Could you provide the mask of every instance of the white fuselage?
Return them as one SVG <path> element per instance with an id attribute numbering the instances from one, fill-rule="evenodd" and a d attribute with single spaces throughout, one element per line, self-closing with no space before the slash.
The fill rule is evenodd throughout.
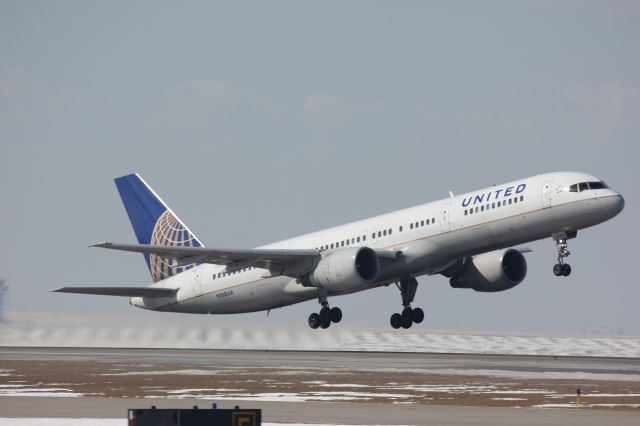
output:
<path id="1" fill-rule="evenodd" d="M 379 251 L 403 252 L 403 261 L 393 263 L 381 269 L 379 278 L 369 289 L 408 278 L 439 273 L 459 259 L 548 237 L 557 232 L 575 231 L 601 223 L 618 214 L 624 206 L 624 201 L 618 193 L 608 188 L 576 192 L 570 192 L 570 185 L 600 180 L 585 173 L 561 172 L 536 176 L 486 188 L 480 190 L 281 241 L 261 247 L 272 249 L 316 249 L 322 251 L 340 250 L 354 246 L 367 246 Z M 297 279 L 281 275 L 270 276 L 266 269 L 248 268 L 232 273 L 225 273 L 225 266 L 202 264 L 190 270 L 154 284 L 153 287 L 180 288 L 173 298 L 133 298 L 130 303 L 142 308 L 176 312 L 222 314 L 260 311 L 290 305 L 318 297 L 318 288 L 303 286 Z M 339 292 L 329 292 L 329 297 L 368 289 L 358 288 Z"/>

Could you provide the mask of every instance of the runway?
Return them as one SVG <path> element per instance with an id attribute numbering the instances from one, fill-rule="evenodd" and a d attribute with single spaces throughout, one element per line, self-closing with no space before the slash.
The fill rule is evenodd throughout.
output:
<path id="1" fill-rule="evenodd" d="M 155 406 L 164 407 L 209 406 L 214 401 L 220 405 L 264 408 L 264 421 L 351 424 L 439 424 L 445 425 L 490 424 L 536 425 L 541 424 L 637 424 L 640 419 L 640 361 L 632 358 L 596 358 L 535 356 L 348 352 L 246 351 L 159 349 L 41 348 L 0 348 L 0 417 L 124 417 L 126 408 Z M 582 393 L 581 409 L 576 409 L 575 393 L 579 387 Z"/>

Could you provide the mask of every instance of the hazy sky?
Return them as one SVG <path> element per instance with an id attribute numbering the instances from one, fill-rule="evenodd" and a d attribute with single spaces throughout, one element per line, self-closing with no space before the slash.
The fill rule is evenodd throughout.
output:
<path id="1" fill-rule="evenodd" d="M 160 314 L 131 308 L 126 299 L 47 293 L 60 285 L 149 285 L 151 278 L 141 255 L 85 248 L 94 241 L 136 242 L 112 179 L 128 172 L 139 171 L 207 246 L 246 248 L 445 197 L 449 190 L 459 193 L 522 177 L 557 170 L 579 170 L 598 175 L 626 197 L 626 211 L 608 223 L 583 231 L 570 245 L 573 273 L 569 279 L 556 279 L 551 271 L 557 253 L 551 239 L 529 244 L 529 276 L 518 288 L 495 295 L 451 288 L 444 276 L 422 277 L 415 304 L 426 311 L 425 327 L 459 329 L 574 331 L 603 325 L 640 333 L 638 266 L 638 138 L 640 134 L 640 3 L 634 1 L 428 2 L 297 2 L 89 2 L 0 0 L 0 270 L 10 286 L 9 309 L 141 316 L 174 315 L 177 322 L 187 314 Z M 331 300 L 345 311 L 342 327 L 353 325 L 387 326 L 389 315 L 400 308 L 399 291 L 389 287 Z M 203 323 L 305 324 L 309 313 L 319 308 L 314 301 L 264 314 L 198 317 Z"/>

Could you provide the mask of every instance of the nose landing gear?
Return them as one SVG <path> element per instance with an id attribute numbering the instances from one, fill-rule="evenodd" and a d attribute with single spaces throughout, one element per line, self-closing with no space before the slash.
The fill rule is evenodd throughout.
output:
<path id="1" fill-rule="evenodd" d="M 331 324 L 340 322 L 342 318 L 342 312 L 340 308 L 336 307 L 330 308 L 327 298 L 326 292 L 324 289 L 318 288 L 319 302 L 322 307 L 319 313 L 313 313 L 309 315 L 308 322 L 309 326 L 313 329 L 321 328 L 324 329 L 328 328 Z"/>
<path id="2" fill-rule="evenodd" d="M 577 232 L 561 232 L 559 233 L 552 234 L 552 238 L 556 243 L 558 254 L 558 263 L 554 265 L 553 272 L 555 276 L 569 276 L 571 273 L 571 266 L 564 262 L 564 258 L 568 257 L 570 254 L 568 247 L 567 239 L 574 238 L 577 234 Z"/>
<path id="3" fill-rule="evenodd" d="M 400 290 L 402 298 L 402 304 L 404 307 L 402 313 L 395 313 L 391 316 L 390 321 L 391 326 L 395 329 L 404 328 L 402 329 L 407 329 L 411 327 L 413 323 L 421 323 L 424 319 L 424 311 L 420 308 L 411 308 L 411 303 L 413 302 L 417 288 L 417 281 L 415 278 L 411 278 L 400 281 L 400 283 L 396 283 L 396 285 Z"/>

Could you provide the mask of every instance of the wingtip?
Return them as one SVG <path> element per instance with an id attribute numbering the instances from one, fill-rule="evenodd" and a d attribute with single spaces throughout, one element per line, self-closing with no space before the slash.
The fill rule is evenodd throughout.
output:
<path id="1" fill-rule="evenodd" d="M 113 244 L 110 242 L 99 242 L 90 245 L 87 247 L 94 247 L 105 248 L 110 246 Z"/>
<path id="2" fill-rule="evenodd" d="M 54 289 L 48 291 L 53 292 L 62 292 L 64 289 L 64 287 L 61 287 Z"/>

